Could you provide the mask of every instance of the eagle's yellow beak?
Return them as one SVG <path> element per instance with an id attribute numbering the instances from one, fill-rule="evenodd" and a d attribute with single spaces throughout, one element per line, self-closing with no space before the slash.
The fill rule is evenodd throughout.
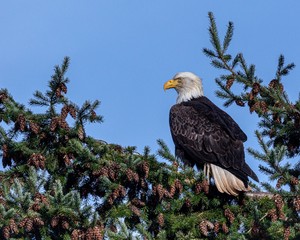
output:
<path id="1" fill-rule="evenodd" d="M 167 90 L 168 89 L 177 87 L 179 82 L 178 82 L 177 78 L 176 80 L 172 79 L 168 81 L 164 84 L 164 90 Z"/>

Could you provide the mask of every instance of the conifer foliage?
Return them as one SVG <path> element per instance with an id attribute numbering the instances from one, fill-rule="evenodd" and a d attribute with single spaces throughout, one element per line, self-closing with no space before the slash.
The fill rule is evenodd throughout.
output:
<path id="1" fill-rule="evenodd" d="M 262 188 L 268 193 L 260 193 L 258 186 L 253 186 L 254 193 L 236 198 L 218 192 L 212 183 L 205 179 L 202 172 L 182 165 L 174 156 L 162 140 L 158 140 L 159 149 L 156 155 L 150 153 L 150 149 L 146 146 L 143 153 L 137 153 L 134 147 L 125 147 L 94 138 L 86 133 L 86 123 L 102 123 L 102 116 L 97 114 L 100 101 L 86 101 L 80 106 L 68 99 L 68 86 L 69 80 L 66 76 L 69 65 L 69 58 L 65 58 L 62 64 L 55 67 L 46 92 L 36 91 L 30 101 L 30 108 L 16 102 L 6 89 L 0 89 L 0 137 L 2 162 L 4 170 L 0 172 L 0 239 L 70 239 L 74 240 L 125 239 L 299 239 L 300 235 L 300 201 L 299 186 L 300 164 L 296 162 L 300 151 L 299 133 L 300 99 L 294 103 L 289 101 L 282 82 L 282 77 L 286 75 L 294 68 L 294 64 L 285 64 L 284 57 L 280 56 L 275 78 L 265 84 L 255 76 L 255 65 L 247 66 L 242 54 L 238 54 L 234 57 L 227 53 L 233 34 L 233 24 L 229 23 L 224 42 L 220 42 L 214 17 L 209 13 L 210 26 L 209 33 L 213 49 L 204 48 L 204 53 L 211 58 L 212 65 L 229 73 L 215 80 L 220 88 L 216 94 L 225 100 L 226 107 L 235 102 L 239 106 L 248 106 L 251 113 L 257 114 L 260 120 L 260 128 L 255 132 L 261 149 L 249 149 L 250 154 L 262 162 L 260 169 L 276 184 L 262 183 Z M 240 92 L 236 93 L 233 86 L 238 84 L 242 87 Z M 39 107 L 39 113 L 35 113 L 35 106 Z"/>

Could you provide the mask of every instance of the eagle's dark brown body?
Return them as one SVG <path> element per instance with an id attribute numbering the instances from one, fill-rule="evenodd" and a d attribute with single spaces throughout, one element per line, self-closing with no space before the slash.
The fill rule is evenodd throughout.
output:
<path id="1" fill-rule="evenodd" d="M 207 163 L 217 166 L 230 172 L 244 183 L 246 188 L 248 184 L 248 176 L 257 181 L 258 178 L 245 161 L 243 142 L 247 140 L 247 137 L 234 120 L 225 112 L 220 109 L 205 97 L 199 97 L 174 105 L 170 111 L 170 126 L 173 139 L 175 145 L 176 155 L 186 163 L 192 166 L 196 165 L 199 168 L 203 168 L 204 164 Z"/>

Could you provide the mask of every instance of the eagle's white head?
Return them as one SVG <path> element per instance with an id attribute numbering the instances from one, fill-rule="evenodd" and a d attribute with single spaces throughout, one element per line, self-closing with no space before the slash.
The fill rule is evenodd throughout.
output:
<path id="1" fill-rule="evenodd" d="M 179 103 L 191 100 L 192 98 L 196 98 L 204 95 L 203 90 L 202 82 L 200 78 L 196 75 L 194 73 L 188 72 L 178 72 L 171 80 L 167 81 L 164 85 L 164 90 L 168 89 L 173 88 L 177 91 L 178 95 L 177 99 L 177 103 Z"/>

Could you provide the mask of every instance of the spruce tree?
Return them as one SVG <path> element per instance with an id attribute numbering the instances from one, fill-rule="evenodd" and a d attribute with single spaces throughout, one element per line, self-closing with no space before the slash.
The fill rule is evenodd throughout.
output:
<path id="1" fill-rule="evenodd" d="M 228 73 L 216 79 L 218 96 L 225 100 L 224 105 L 229 106 L 233 103 L 243 107 L 248 106 L 251 113 L 259 117 L 259 127 L 256 134 L 261 149 L 248 149 L 251 155 L 262 162 L 260 169 L 275 184 L 263 183 L 259 186 L 252 184 L 253 192 L 234 197 L 219 193 L 214 186 L 205 179 L 203 172 L 184 166 L 172 153 L 163 140 L 158 140 L 159 151 L 154 155 L 147 146 L 142 153 L 136 152 L 136 147 L 125 147 L 100 140 L 88 135 L 85 130 L 87 123 L 102 123 L 102 117 L 97 112 L 100 101 L 86 101 L 80 106 L 68 99 L 68 86 L 69 80 L 66 76 L 70 61 L 66 56 L 61 65 L 55 67 L 46 92 L 35 91 L 28 107 L 16 102 L 6 89 L 0 90 L 0 138 L 3 169 L 0 173 L 0 229 L 1 239 L 150 239 L 300 239 L 300 202 L 299 185 L 300 165 L 297 161 L 300 151 L 299 131 L 300 119 L 300 100 L 291 103 L 284 89 L 282 79 L 294 68 L 294 64 L 286 64 L 283 56 L 279 57 L 275 78 L 265 83 L 255 75 L 255 65 L 248 66 L 242 54 L 238 54 L 234 57 L 227 52 L 233 35 L 233 23 L 229 23 L 223 42 L 221 43 L 213 13 L 209 13 L 209 34 L 213 49 L 204 48 L 204 52 L 211 60 L 212 65 Z M 235 84 L 241 86 L 240 92 L 236 92 L 239 87 L 231 87 Z M 39 113 L 35 113 L 36 105 L 39 109 Z"/>

